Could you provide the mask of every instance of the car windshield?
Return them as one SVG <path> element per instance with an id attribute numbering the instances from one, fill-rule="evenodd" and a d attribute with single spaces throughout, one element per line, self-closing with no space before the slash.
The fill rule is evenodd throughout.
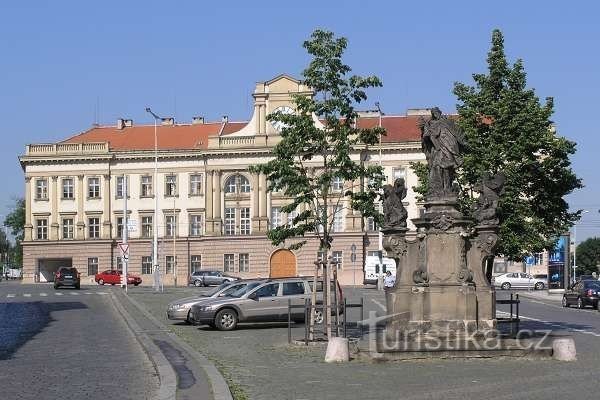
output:
<path id="1" fill-rule="evenodd" d="M 227 282 L 226 283 L 222 283 L 222 284 L 216 287 L 212 290 L 203 294 L 201 295 L 205 297 L 210 297 L 215 295 L 218 292 L 227 287 L 231 285 L 231 283 Z"/>
<path id="2" fill-rule="evenodd" d="M 591 281 L 587 281 L 584 283 L 585 289 L 591 289 L 600 290 L 600 283 L 599 281 L 595 281 L 589 280 Z"/>
<path id="3" fill-rule="evenodd" d="M 249 291 L 260 285 L 260 282 L 252 282 L 254 283 L 250 283 L 242 285 L 234 291 L 225 295 L 229 297 L 239 298 L 245 294 Z"/>

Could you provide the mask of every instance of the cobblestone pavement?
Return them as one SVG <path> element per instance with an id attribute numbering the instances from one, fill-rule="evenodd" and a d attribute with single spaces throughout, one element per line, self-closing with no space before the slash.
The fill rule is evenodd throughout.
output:
<path id="1" fill-rule="evenodd" d="M 72 289 L 54 290 L 51 285 L 22 285 L 18 282 L 2 281 L 0 285 L 0 400 L 23 399 L 43 400 L 48 399 L 151 399 L 159 386 L 154 368 L 137 342 L 111 305 L 107 290 L 96 287 L 82 287 L 79 291 Z"/>
<path id="2" fill-rule="evenodd" d="M 600 313 L 589 310 L 563 310 L 553 303 L 533 302 L 522 298 L 521 315 L 525 318 L 521 328 L 565 330 L 574 335 L 577 344 L 579 361 L 572 363 L 562 363 L 550 360 L 541 361 L 513 359 L 429 360 L 380 363 L 358 360 L 338 366 L 323 363 L 324 353 L 323 348 L 287 346 L 287 329 L 285 324 L 259 324 L 242 326 L 233 332 L 220 332 L 204 326 L 196 327 L 166 320 L 165 305 L 170 301 L 203 290 L 195 288 L 165 289 L 165 293 L 153 293 L 149 291 L 131 291 L 131 295 L 146 306 L 157 318 L 170 325 L 171 329 L 216 363 L 229 379 L 238 398 L 263 399 L 474 399 L 549 399 L 578 396 L 594 399 L 600 386 L 596 377 L 600 366 Z M 367 311 L 383 312 L 384 304 L 383 294 L 372 289 L 345 289 L 346 296 L 353 302 L 363 295 Z M 304 327 L 294 328 L 294 337 L 302 337 Z"/>

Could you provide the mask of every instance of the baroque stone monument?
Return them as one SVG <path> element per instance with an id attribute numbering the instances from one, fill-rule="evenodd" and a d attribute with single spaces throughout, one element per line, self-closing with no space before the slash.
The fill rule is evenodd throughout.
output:
<path id="1" fill-rule="evenodd" d="M 383 340 L 378 342 L 378 351 L 401 351 L 426 352 L 434 344 L 438 350 L 468 350 L 472 343 L 464 338 L 485 337 L 496 330 L 495 307 L 495 292 L 490 284 L 488 268 L 498 241 L 498 226 L 497 205 L 505 179 L 502 173 L 485 177 L 477 189 L 479 193 L 473 219 L 466 218 L 458 209 L 457 199 L 458 189 L 455 183 L 455 172 L 462 164 L 461 154 L 465 145 L 462 131 L 436 107 L 431 110 L 431 117 L 420 122 L 422 145 L 428 164 L 428 192 L 425 197 L 424 210 L 420 217 L 412 220 L 417 229 L 417 234 L 407 235 L 407 213 L 401 201 L 407 193 L 404 180 L 400 179 L 384 188 L 384 223 L 382 228 L 386 253 L 397 261 L 396 285 L 386 292 L 388 320 Z"/>

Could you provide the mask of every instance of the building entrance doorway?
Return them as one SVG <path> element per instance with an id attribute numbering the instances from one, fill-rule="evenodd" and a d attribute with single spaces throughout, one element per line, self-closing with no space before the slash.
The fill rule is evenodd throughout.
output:
<path id="1" fill-rule="evenodd" d="M 293 277 L 297 275 L 296 257 L 292 251 L 285 249 L 281 249 L 276 251 L 271 255 L 270 264 L 270 278 Z"/>
<path id="2" fill-rule="evenodd" d="M 72 267 L 72 258 L 66 258 L 64 259 L 38 259 L 37 278 L 36 282 L 44 283 L 45 282 L 54 282 L 54 275 L 59 267 Z"/>

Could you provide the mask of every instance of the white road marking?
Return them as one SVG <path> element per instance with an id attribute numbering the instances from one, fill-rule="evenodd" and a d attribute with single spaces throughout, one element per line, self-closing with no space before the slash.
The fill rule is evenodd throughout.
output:
<path id="1" fill-rule="evenodd" d="M 525 316 L 520 316 L 520 320 L 521 319 L 529 320 L 546 324 L 559 330 L 565 330 L 569 332 L 575 332 L 579 333 L 593 336 L 600 337 L 600 333 L 589 331 L 583 329 L 569 328 L 566 323 L 563 325 L 552 322 Z M 510 315 L 510 313 L 502 311 L 497 311 L 497 313 L 503 314 Z"/>
<path id="2" fill-rule="evenodd" d="M 80 294 L 76 292 L 71 292 L 71 296 L 72 295 L 78 296 Z"/>
<path id="3" fill-rule="evenodd" d="M 97 292 L 98 295 L 106 295 L 109 293 L 105 292 Z"/>
<path id="4" fill-rule="evenodd" d="M 7 294 L 7 296 L 5 297 L 9 298 L 13 298 L 17 295 L 13 294 Z"/>
<path id="5" fill-rule="evenodd" d="M 382 310 L 386 311 L 386 306 L 377 300 L 373 299 L 371 299 L 373 303 L 374 303 L 379 306 Z"/>
<path id="6" fill-rule="evenodd" d="M 31 294 L 27 293 L 23 294 L 24 297 L 31 297 Z"/>
<path id="7" fill-rule="evenodd" d="M 55 295 L 57 296 L 61 296 L 64 294 L 56 292 L 55 291 Z"/>
<path id="8" fill-rule="evenodd" d="M 40 293 L 39 295 L 42 297 L 46 297 L 48 295 L 45 293 Z"/>
<path id="9" fill-rule="evenodd" d="M 94 293 L 91 292 L 85 292 L 86 295 L 90 295 Z"/>

